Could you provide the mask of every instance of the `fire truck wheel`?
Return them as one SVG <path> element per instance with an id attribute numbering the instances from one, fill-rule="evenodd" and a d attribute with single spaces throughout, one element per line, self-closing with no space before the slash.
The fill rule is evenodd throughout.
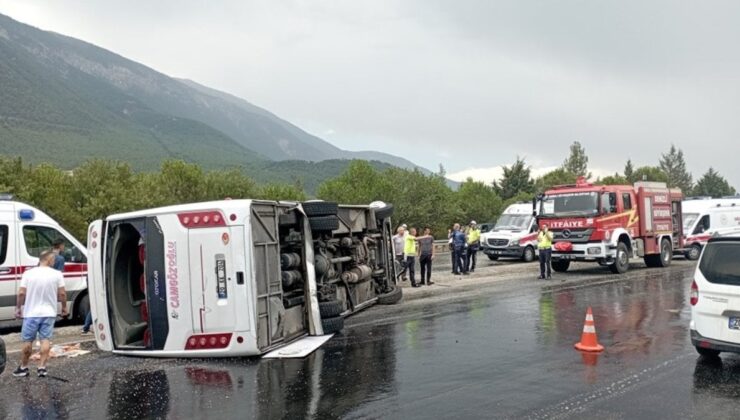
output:
<path id="1" fill-rule="evenodd" d="M 523 256 L 522 258 L 524 262 L 530 262 L 534 261 L 535 257 L 535 252 L 534 250 L 531 246 L 527 246 L 524 250 Z"/>
<path id="2" fill-rule="evenodd" d="M 693 244 L 686 253 L 685 255 L 687 259 L 693 261 L 698 260 L 701 254 L 701 246 L 697 244 Z"/>
<path id="3" fill-rule="evenodd" d="M 339 317 L 326 318 L 321 320 L 324 334 L 330 334 L 338 332 L 342 330 L 344 326 L 344 318 L 337 316 Z"/>
<path id="4" fill-rule="evenodd" d="M 672 253 L 671 244 L 669 240 L 665 239 L 661 241 L 661 253 L 659 254 L 645 256 L 644 260 L 648 267 L 666 267 L 670 265 L 672 260 Z"/>
<path id="5" fill-rule="evenodd" d="M 496 261 L 500 258 L 498 256 L 494 255 L 487 255 L 488 259 L 492 261 Z"/>
<path id="6" fill-rule="evenodd" d="M 339 316 L 343 311 L 341 303 L 337 300 L 330 300 L 332 301 L 319 302 L 319 310 L 321 318 L 330 318 Z"/>
<path id="7" fill-rule="evenodd" d="M 617 254 L 614 263 L 609 266 L 610 270 L 615 274 L 622 274 L 628 271 L 629 265 L 629 258 L 627 246 L 622 242 L 620 242 L 617 247 Z"/>
<path id="8" fill-rule="evenodd" d="M 569 268 L 570 264 L 570 260 L 564 260 L 560 259 L 562 260 L 553 260 L 551 263 L 552 269 L 556 272 L 566 272 Z"/>

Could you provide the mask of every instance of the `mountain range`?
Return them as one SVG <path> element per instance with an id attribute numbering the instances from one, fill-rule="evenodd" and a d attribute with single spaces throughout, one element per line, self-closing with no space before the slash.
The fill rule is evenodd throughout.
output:
<path id="1" fill-rule="evenodd" d="M 263 109 L 235 96 L 203 86 L 193 81 L 173 78 L 107 50 L 77 39 L 35 28 L 0 14 L 0 154 L 20 156 L 30 162 L 49 162 L 65 167 L 73 167 L 90 158 L 106 158 L 126 161 L 139 170 L 157 169 L 163 159 L 176 158 L 198 163 L 207 168 L 243 167 L 259 181 L 284 180 L 285 176 L 300 177 L 303 172 L 315 173 L 325 166 L 338 173 L 352 159 L 372 160 L 377 167 L 395 166 L 408 169 L 418 167 L 409 161 L 389 154 L 371 151 L 357 152 L 342 150 Z M 309 188 L 316 180 L 303 181 Z"/>

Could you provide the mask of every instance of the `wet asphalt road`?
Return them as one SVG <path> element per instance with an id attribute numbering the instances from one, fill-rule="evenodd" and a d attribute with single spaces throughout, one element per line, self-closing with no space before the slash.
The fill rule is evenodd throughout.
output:
<path id="1" fill-rule="evenodd" d="M 583 287 L 557 286 L 545 291 L 534 281 L 488 289 L 475 298 L 430 299 L 407 305 L 372 308 L 349 319 L 345 331 L 304 360 L 157 360 L 120 357 L 97 352 L 84 358 L 55 361 L 50 371 L 56 378 L 11 378 L 7 372 L 0 379 L 0 418 L 384 418 L 422 419 L 431 418 L 736 418 L 740 402 L 740 357 L 724 354 L 720 363 L 698 358 L 688 339 L 688 295 L 692 266 L 685 264 L 662 270 L 634 269 L 623 277 L 604 276 L 618 281 Z M 583 356 L 572 348 L 580 337 L 587 305 L 593 307 L 597 331 L 606 351 L 595 358 Z"/>

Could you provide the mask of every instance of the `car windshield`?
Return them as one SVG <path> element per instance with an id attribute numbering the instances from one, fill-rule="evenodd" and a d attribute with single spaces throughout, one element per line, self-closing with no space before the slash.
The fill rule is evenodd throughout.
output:
<path id="1" fill-rule="evenodd" d="M 581 216 L 594 216 L 598 214 L 598 204 L 599 198 L 597 192 L 576 192 L 574 193 L 551 194 L 546 196 L 541 200 L 540 216 L 545 217 L 558 217 Z"/>
<path id="2" fill-rule="evenodd" d="M 690 234 L 691 228 L 695 223 L 699 216 L 699 214 L 697 213 L 683 213 L 682 217 L 683 219 L 683 230 L 685 235 L 686 235 Z"/>
<path id="3" fill-rule="evenodd" d="M 707 280 L 712 283 L 740 286 L 740 261 L 737 257 L 740 253 L 740 241 L 717 241 L 708 243 L 705 249 L 699 267 L 700 271 Z"/>
<path id="4" fill-rule="evenodd" d="M 528 229 L 532 219 L 532 215 L 524 214 L 503 214 L 498 220 L 494 229 L 495 231 L 504 230 L 521 230 Z"/>

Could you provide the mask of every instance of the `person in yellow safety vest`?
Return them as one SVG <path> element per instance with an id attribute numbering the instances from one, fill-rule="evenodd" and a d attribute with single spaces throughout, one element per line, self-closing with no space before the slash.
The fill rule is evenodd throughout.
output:
<path id="1" fill-rule="evenodd" d="M 548 225 L 544 224 L 538 234 L 539 263 L 540 261 L 540 274 L 539 279 L 551 279 L 551 259 L 552 251 L 553 233 L 549 230 Z"/>
<path id="2" fill-rule="evenodd" d="M 417 245 L 416 230 L 413 226 L 404 237 L 404 252 L 406 269 L 413 288 L 419 287 L 415 279 L 415 269 L 417 250 Z"/>
<path id="3" fill-rule="evenodd" d="M 471 273 L 475 271 L 476 264 L 477 260 L 477 253 L 479 249 L 480 245 L 480 230 L 477 226 L 476 220 L 475 222 L 474 220 L 470 222 L 469 228 L 467 234 L 467 248 L 466 271 Z"/>

